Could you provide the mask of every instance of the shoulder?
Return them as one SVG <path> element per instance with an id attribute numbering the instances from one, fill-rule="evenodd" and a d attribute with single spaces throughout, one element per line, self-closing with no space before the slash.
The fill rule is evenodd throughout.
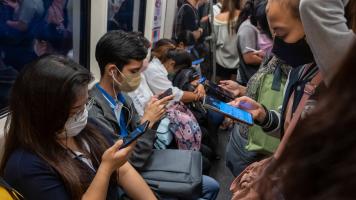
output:
<path id="1" fill-rule="evenodd" d="M 26 176 L 26 177 L 37 174 L 43 172 L 47 172 L 51 171 L 51 169 L 49 165 L 43 160 L 38 156 L 33 153 L 30 152 L 23 149 L 16 149 L 10 156 L 6 164 L 4 172 L 5 178 L 8 180 L 12 180 L 16 179 L 16 177 Z"/>
<path id="2" fill-rule="evenodd" d="M 257 28 L 250 23 L 250 20 L 245 20 L 247 21 L 243 22 L 239 28 L 238 33 L 239 35 L 243 35 L 248 34 L 246 35 L 254 34 L 258 34 L 258 32 Z"/>
<path id="3" fill-rule="evenodd" d="M 149 64 L 147 68 L 144 72 L 144 73 L 146 76 L 148 75 L 156 75 L 156 73 L 162 71 L 162 67 L 163 69 L 164 67 L 158 58 L 153 58 Z M 149 76 L 147 78 L 149 79 Z"/>

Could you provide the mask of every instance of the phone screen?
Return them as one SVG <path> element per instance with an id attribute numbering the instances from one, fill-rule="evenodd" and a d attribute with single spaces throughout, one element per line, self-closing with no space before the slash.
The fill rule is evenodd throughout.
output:
<path id="1" fill-rule="evenodd" d="M 209 96 L 207 96 L 204 101 L 204 105 L 208 105 L 207 108 L 213 108 L 211 109 L 222 113 L 229 117 L 237 120 L 247 124 L 249 125 L 253 125 L 253 119 L 252 114 L 248 112 L 238 108 L 232 106 L 228 104 L 213 98 Z"/>
<path id="2" fill-rule="evenodd" d="M 229 92 L 225 90 L 216 84 L 210 81 L 207 81 L 207 86 L 211 88 L 216 92 L 219 94 L 223 95 L 224 97 L 229 99 L 232 100 L 234 99 L 233 95 Z"/>
<path id="3" fill-rule="evenodd" d="M 146 122 L 137 127 L 136 129 L 127 136 L 123 138 L 123 145 L 119 148 L 121 149 L 126 147 L 145 133 L 149 124 L 149 123 L 147 120 Z"/>

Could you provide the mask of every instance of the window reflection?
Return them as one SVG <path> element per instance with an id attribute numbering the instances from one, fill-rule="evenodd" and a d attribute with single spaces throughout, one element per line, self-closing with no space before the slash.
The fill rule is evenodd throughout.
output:
<path id="1" fill-rule="evenodd" d="M 18 72 L 27 64 L 43 54 L 52 53 L 67 55 L 73 55 L 72 28 L 72 0 L 0 0 L 0 109 L 4 108 L 7 104 L 9 90 L 15 79 Z"/>
<path id="2" fill-rule="evenodd" d="M 146 6 L 146 0 L 108 0 L 108 31 L 113 30 L 122 30 L 130 32 L 133 31 L 137 31 L 144 32 L 144 25 Z M 139 15 L 135 17 L 134 13 Z"/>

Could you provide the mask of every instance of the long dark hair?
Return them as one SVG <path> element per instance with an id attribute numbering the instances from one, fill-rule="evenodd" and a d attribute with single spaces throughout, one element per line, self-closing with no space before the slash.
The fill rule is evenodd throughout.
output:
<path id="1" fill-rule="evenodd" d="M 67 190 L 71 195 L 72 199 L 79 200 L 90 184 L 87 173 L 83 173 L 83 165 L 71 157 L 67 150 L 61 146 L 57 139 L 57 134 L 62 131 L 66 122 L 69 117 L 69 113 L 71 108 L 75 102 L 79 91 L 88 86 L 89 82 L 93 79 L 90 72 L 75 62 L 61 56 L 48 55 L 40 58 L 24 68 L 17 78 L 13 87 L 10 99 L 10 115 L 6 124 L 5 133 L 5 150 L 0 169 L 0 174 L 3 176 L 6 163 L 13 152 L 17 149 L 23 149 L 37 155 L 42 159 L 59 174 Z M 93 129 L 88 126 L 75 139 L 79 147 L 89 156 L 95 167 L 99 166 L 101 155 L 108 146 L 106 142 L 99 134 L 92 131 Z M 90 146 L 90 154 L 86 149 L 83 140 Z"/>
<path id="2" fill-rule="evenodd" d="M 356 171 L 356 98 L 355 85 L 356 61 L 355 56 L 356 42 L 350 53 L 343 64 L 341 65 L 328 90 L 312 114 L 298 124 L 285 149 L 280 158 L 267 168 L 266 172 L 259 185 L 259 194 L 263 194 L 264 199 L 273 199 L 275 195 L 269 186 L 275 186 L 281 194 L 288 200 L 307 199 L 319 200 L 326 199 L 355 199 Z"/>
<path id="3" fill-rule="evenodd" d="M 349 28 L 351 28 L 356 34 L 356 1 L 352 0 L 354 1 L 350 0 L 346 8 L 346 15 L 347 21 Z"/>
<path id="4" fill-rule="evenodd" d="M 236 23 L 232 23 L 235 18 L 235 12 L 236 10 L 240 10 L 241 6 L 240 5 L 240 0 L 224 0 L 222 7 L 221 13 L 222 12 L 227 12 L 229 13 L 228 18 L 228 31 L 230 35 L 232 32 L 232 30 L 234 30 L 236 34 Z"/>
<path id="5" fill-rule="evenodd" d="M 250 19 L 248 18 L 254 14 L 254 1 L 256 0 L 246 0 L 246 2 L 244 3 L 239 16 L 237 23 L 237 24 L 236 28 L 237 32 L 242 23 L 248 19 Z"/>

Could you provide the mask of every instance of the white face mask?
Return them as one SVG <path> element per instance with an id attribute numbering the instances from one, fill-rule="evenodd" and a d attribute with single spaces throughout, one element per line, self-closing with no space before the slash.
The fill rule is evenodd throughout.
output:
<path id="1" fill-rule="evenodd" d="M 57 136 L 61 139 L 63 139 L 69 137 L 74 137 L 78 135 L 86 126 L 87 124 L 88 114 L 88 110 L 86 106 L 85 107 L 84 111 L 76 114 L 69 118 L 65 124 L 65 130 Z"/>

